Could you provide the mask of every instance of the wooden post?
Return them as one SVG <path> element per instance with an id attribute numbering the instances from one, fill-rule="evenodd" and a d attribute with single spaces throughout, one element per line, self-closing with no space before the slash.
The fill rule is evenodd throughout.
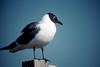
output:
<path id="1" fill-rule="evenodd" d="M 22 62 L 22 67 L 55 67 L 57 66 L 52 64 L 48 65 L 48 61 L 43 59 L 33 59 L 35 60 L 26 61 Z"/>
<path id="2" fill-rule="evenodd" d="M 22 67 L 48 67 L 48 62 L 46 60 L 40 59 L 35 59 L 33 60 L 22 62 Z"/>
<path id="3" fill-rule="evenodd" d="M 34 67 L 48 67 L 48 64 L 46 60 L 34 60 Z"/>

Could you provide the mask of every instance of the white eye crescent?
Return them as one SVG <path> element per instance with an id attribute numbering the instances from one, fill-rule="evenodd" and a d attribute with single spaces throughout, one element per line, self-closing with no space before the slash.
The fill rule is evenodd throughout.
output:
<path id="1" fill-rule="evenodd" d="M 55 17 L 54 15 L 53 19 L 57 18 Z"/>

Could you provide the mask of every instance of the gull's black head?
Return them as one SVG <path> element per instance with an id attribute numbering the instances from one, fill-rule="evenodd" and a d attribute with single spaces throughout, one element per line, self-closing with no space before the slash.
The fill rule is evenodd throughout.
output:
<path id="1" fill-rule="evenodd" d="M 52 22 L 57 23 L 63 25 L 63 23 L 58 20 L 57 16 L 52 13 L 48 13 L 49 17 Z"/>

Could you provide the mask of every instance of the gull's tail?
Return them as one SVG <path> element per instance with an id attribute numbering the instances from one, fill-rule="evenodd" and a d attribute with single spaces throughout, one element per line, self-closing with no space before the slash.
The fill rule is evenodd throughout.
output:
<path id="1" fill-rule="evenodd" d="M 0 48 L 0 50 L 9 50 L 9 46 L 5 46 L 7 47 Z"/>
<path id="2" fill-rule="evenodd" d="M 16 43 L 14 42 L 9 45 L 5 47 L 1 48 L 0 49 L 1 50 L 5 50 L 14 49 L 12 48 L 16 47 Z"/>
<path id="3" fill-rule="evenodd" d="M 1 50 L 8 50 L 13 53 L 17 51 L 16 49 L 16 51 L 12 49 L 16 48 L 17 44 L 16 46 L 16 42 L 14 42 L 9 45 L 5 47 L 1 48 L 0 49 Z"/>

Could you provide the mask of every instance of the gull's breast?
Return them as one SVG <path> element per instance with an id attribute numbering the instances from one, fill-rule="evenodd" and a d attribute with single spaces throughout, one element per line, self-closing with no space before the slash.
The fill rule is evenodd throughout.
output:
<path id="1" fill-rule="evenodd" d="M 56 28 L 55 24 L 48 25 L 46 24 L 40 24 L 39 27 L 40 27 L 40 31 L 38 33 L 35 37 L 33 40 L 32 38 L 32 40 L 29 44 L 30 48 L 31 47 L 41 48 L 45 46 L 52 40 L 53 40 L 54 37 L 56 32 Z"/>
<path id="2" fill-rule="evenodd" d="M 43 24 L 41 24 L 39 33 L 36 35 L 37 39 L 44 42 L 51 42 L 49 41 L 53 40 L 54 36 L 56 32 L 56 27 L 54 23 L 50 24 L 49 25 L 47 24 L 41 25 Z"/>

